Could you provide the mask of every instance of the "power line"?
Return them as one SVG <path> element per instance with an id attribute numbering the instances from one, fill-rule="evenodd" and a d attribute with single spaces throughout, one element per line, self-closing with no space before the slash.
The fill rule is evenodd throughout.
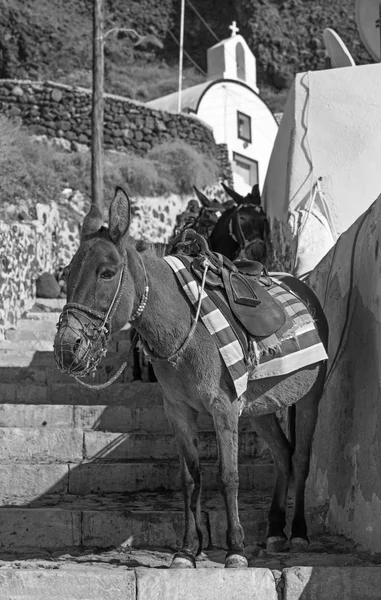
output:
<path id="1" fill-rule="evenodd" d="M 191 2 L 190 0 L 186 0 L 186 1 L 195 13 L 205 26 L 218 42 L 220 42 L 220 40 L 216 34 L 197 10 Z M 235 56 L 229 51 L 225 48 L 226 53 L 233 59 L 237 67 L 238 67 L 238 62 L 236 56 Z M 246 79 L 251 82 L 257 87 L 257 81 L 251 76 L 247 73 L 246 74 Z"/>
<path id="2" fill-rule="evenodd" d="M 220 42 L 220 40 L 208 24 L 203 18 L 197 10 L 190 1 L 191 0 L 186 0 L 187 3 L 192 9 L 202 22 L 205 26 L 218 42 Z"/>
<path id="3" fill-rule="evenodd" d="M 184 54 L 188 59 L 199 71 L 203 76 L 206 76 L 206 72 L 196 63 L 188 53 L 184 50 Z M 168 29 L 168 32 L 178 46 L 180 46 L 180 42 L 179 41 L 172 32 L 172 31 Z"/>

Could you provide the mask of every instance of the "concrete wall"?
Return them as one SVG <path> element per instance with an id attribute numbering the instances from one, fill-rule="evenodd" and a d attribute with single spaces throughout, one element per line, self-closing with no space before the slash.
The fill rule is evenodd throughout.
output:
<path id="1" fill-rule="evenodd" d="M 309 211 L 315 184 L 321 178 L 320 187 L 329 208 L 335 230 L 339 234 L 347 230 L 351 225 L 375 199 L 379 192 L 379 164 L 381 157 L 380 131 L 381 121 L 379 102 L 381 95 L 381 65 L 375 64 L 350 68 L 333 69 L 298 74 L 289 96 L 287 105 L 283 115 L 268 168 L 263 194 L 265 209 L 270 219 L 274 234 L 275 251 L 280 261 L 286 255 L 285 268 L 293 268 L 298 250 L 295 242 L 301 222 Z M 319 209 L 316 214 L 312 214 L 309 231 L 304 231 L 305 241 L 299 239 L 299 246 L 310 247 L 315 236 L 319 240 L 311 258 L 313 268 L 335 242 Z"/>
<path id="2" fill-rule="evenodd" d="M 365 215 L 358 218 L 351 228 L 341 236 L 337 244 L 317 266 L 308 280 L 323 304 L 328 320 L 330 330 L 329 353 L 329 370 L 334 362 L 320 406 L 318 424 L 314 439 L 309 487 L 310 503 L 327 507 L 327 522 L 331 530 L 351 538 L 373 552 L 381 552 L 381 315 L 380 310 L 381 288 L 381 195 Z"/>
<path id="3" fill-rule="evenodd" d="M 61 138 L 67 141 L 68 145 L 89 144 L 91 137 L 91 91 L 49 82 L 6 80 L 0 80 L 0 112 L 8 117 L 17 118 L 35 134 Z M 149 108 L 143 104 L 122 97 L 105 94 L 104 148 L 143 154 L 151 148 L 166 141 L 182 139 L 207 155 L 215 154 L 216 146 L 211 129 L 197 118 L 183 114 L 171 114 Z"/>

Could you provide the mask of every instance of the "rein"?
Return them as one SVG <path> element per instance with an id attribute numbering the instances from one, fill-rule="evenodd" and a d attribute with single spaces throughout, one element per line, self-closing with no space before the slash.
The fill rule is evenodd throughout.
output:
<path id="1" fill-rule="evenodd" d="M 168 357 L 161 357 L 150 349 L 146 341 L 140 336 L 140 343 L 145 353 L 152 362 L 168 362 L 175 366 L 177 366 L 179 360 L 181 359 L 184 352 L 193 338 L 198 322 L 200 314 L 207 272 L 210 265 L 209 259 L 206 256 L 202 264 L 204 270 L 196 313 L 195 317 L 194 317 L 191 329 L 186 339 L 177 351 Z"/>

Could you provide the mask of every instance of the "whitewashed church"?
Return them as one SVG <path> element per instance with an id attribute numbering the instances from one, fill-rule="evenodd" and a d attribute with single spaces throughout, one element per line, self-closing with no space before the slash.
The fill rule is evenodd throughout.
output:
<path id="1" fill-rule="evenodd" d="M 203 83 L 183 90 L 181 96 L 181 111 L 194 114 L 212 128 L 216 142 L 227 144 L 232 167 L 235 191 L 245 195 L 257 182 L 262 190 L 278 127 L 277 121 L 271 111 L 260 97 L 256 77 L 256 59 L 234 23 L 229 27 L 232 31 L 231 36 L 207 50 L 207 80 Z M 150 107 L 169 112 L 178 112 L 178 92 L 147 102 Z"/>

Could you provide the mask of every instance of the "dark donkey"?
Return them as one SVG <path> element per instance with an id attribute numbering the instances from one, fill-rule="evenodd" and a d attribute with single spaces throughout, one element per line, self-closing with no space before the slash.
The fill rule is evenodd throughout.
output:
<path id="1" fill-rule="evenodd" d="M 267 266 L 270 244 L 270 238 L 269 223 L 260 203 L 261 201 L 258 184 L 254 186 L 251 192 L 244 197 L 222 183 L 226 193 L 234 200 L 234 205 L 227 210 L 225 210 L 215 225 L 209 237 L 209 244 L 211 249 L 224 255 L 231 260 L 235 260 L 239 257 L 258 261 Z"/>
<path id="2" fill-rule="evenodd" d="M 181 480 L 185 506 L 185 531 L 182 548 L 173 558 L 172 567 L 196 567 L 195 559 L 202 549 L 200 493 L 201 489 L 201 475 L 198 451 L 197 415 L 208 412 L 213 418 L 217 439 L 220 489 L 225 502 L 227 517 L 227 553 L 224 567 L 244 567 L 248 564 L 244 554 L 244 533 L 240 523 L 238 511 L 238 422 L 240 414 L 250 417 L 256 430 L 268 444 L 274 460 L 276 472 L 275 486 L 268 521 L 267 545 L 268 551 L 281 551 L 288 542 L 285 533 L 287 496 L 291 474 L 294 480 L 295 506 L 291 529 L 291 550 L 298 551 L 307 547 L 308 543 L 304 501 L 305 485 L 309 469 L 311 441 L 317 419 L 318 405 L 325 379 L 326 365 L 323 361 L 289 374 L 250 382 L 246 394 L 236 400 L 227 369 L 214 340 L 202 322 L 195 319 L 193 309 L 181 290 L 173 271 L 166 261 L 147 250 L 140 252 L 129 242 L 130 202 L 124 191 L 118 187 L 109 211 L 109 227 L 105 228 L 99 211 L 94 205 L 84 220 L 81 244 L 67 270 L 67 304 L 63 311 L 55 341 L 55 352 L 60 368 L 81 375 L 91 363 L 92 349 L 101 356 L 97 337 L 119 329 L 130 320 L 139 333 L 149 353 L 155 356 L 154 370 L 163 391 L 165 411 L 176 439 L 180 461 Z M 316 298 L 306 285 L 290 276 L 286 284 L 295 289 L 314 313 L 321 339 L 325 342 L 327 338 L 327 326 L 322 310 Z M 275 414 L 279 409 L 296 403 L 296 441 L 294 449 L 283 433 Z M 175 357 L 182 352 L 181 358 L 176 362 Z"/>

